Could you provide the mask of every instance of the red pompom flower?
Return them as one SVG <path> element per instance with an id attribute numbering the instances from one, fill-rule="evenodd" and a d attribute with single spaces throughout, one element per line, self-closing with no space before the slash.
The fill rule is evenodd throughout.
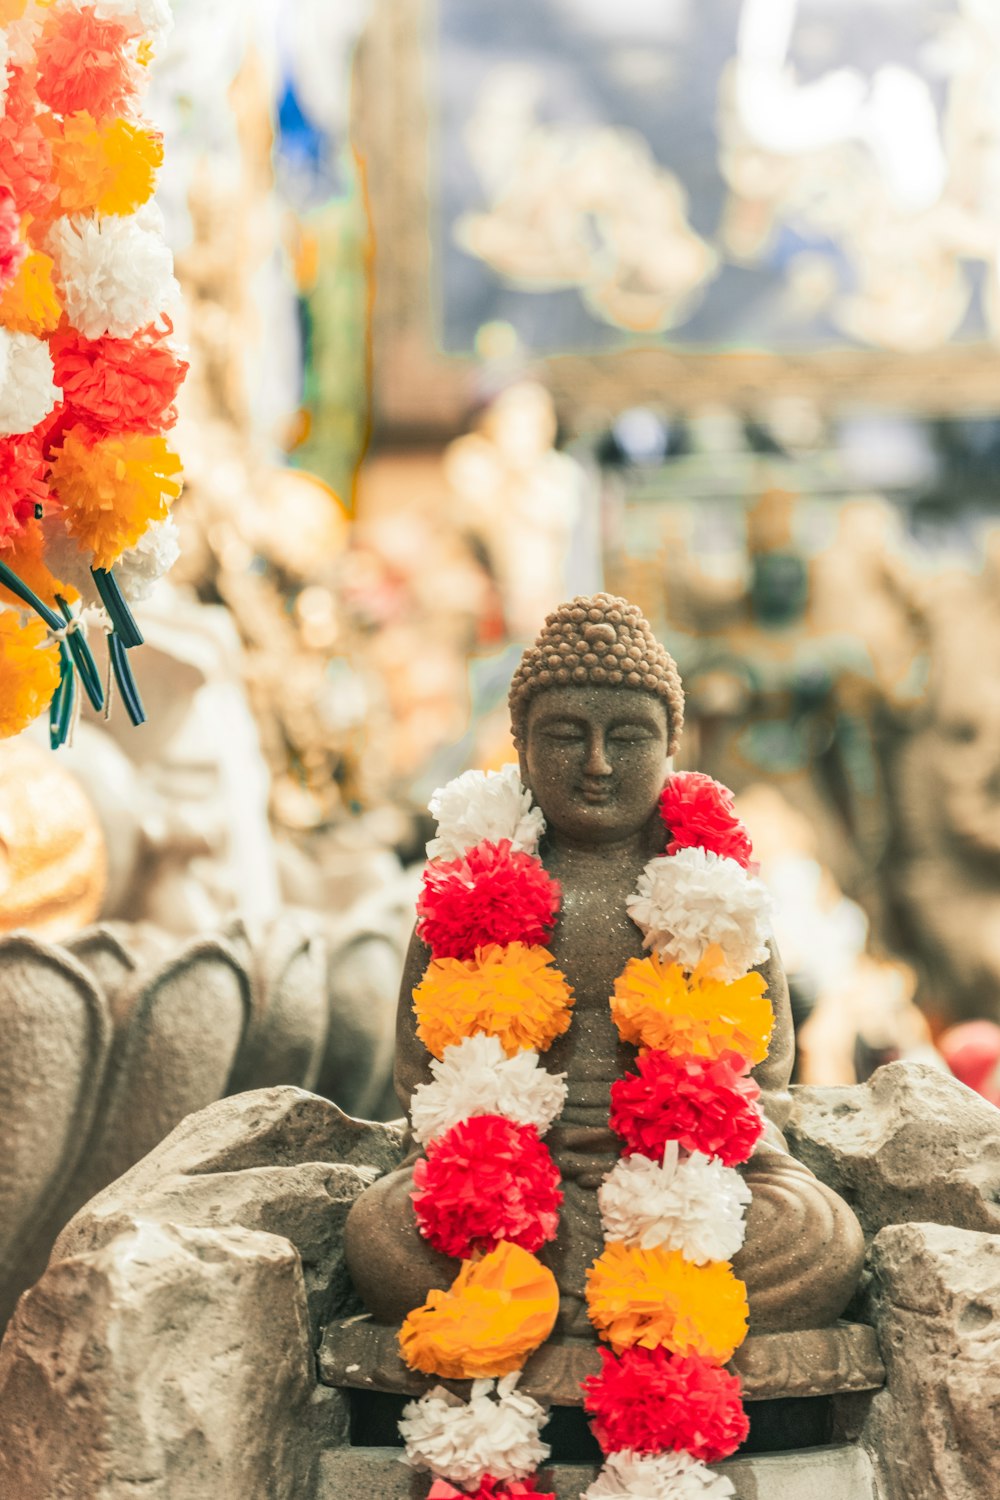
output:
<path id="1" fill-rule="evenodd" d="M 747 1160 L 763 1130 L 763 1120 L 755 1102 L 761 1092 L 756 1082 L 746 1074 L 747 1062 L 736 1053 L 727 1052 L 714 1059 L 651 1050 L 640 1053 L 636 1062 L 637 1070 L 612 1083 L 610 1126 L 624 1141 L 623 1155 L 640 1154 L 659 1161 L 668 1142 L 677 1141 L 681 1148 L 721 1159 L 727 1167 Z"/>
<path id="2" fill-rule="evenodd" d="M 701 772 L 676 773 L 667 783 L 659 800 L 660 815 L 671 837 L 666 853 L 673 854 L 684 848 L 701 847 L 720 856 L 731 858 L 747 869 L 752 859 L 752 846 L 747 829 L 735 812 L 732 792 L 721 783 Z"/>
<path id="3" fill-rule="evenodd" d="M 482 1478 L 475 1490 L 457 1489 L 445 1480 L 437 1480 L 429 1491 L 428 1500 L 558 1500 L 553 1492 L 542 1492 L 538 1490 L 534 1479 L 499 1481 L 487 1475 Z"/>
<path id="4" fill-rule="evenodd" d="M 20 533 L 25 524 L 34 517 L 36 506 L 45 506 L 52 498 L 46 478 L 46 468 L 38 439 L 33 432 L 22 436 L 0 438 L 0 550 L 13 537 Z"/>
<path id="5" fill-rule="evenodd" d="M 590 1425 L 605 1454 L 625 1450 L 645 1453 L 679 1450 L 710 1464 L 728 1457 L 745 1441 L 750 1427 L 742 1405 L 740 1379 L 699 1356 L 673 1356 L 662 1346 L 651 1350 L 636 1346 L 616 1356 L 608 1350 L 601 1349 L 602 1371 L 583 1382 L 584 1407 L 594 1419 Z"/>
<path id="6" fill-rule="evenodd" d="M 27 246 L 20 238 L 20 220 L 12 192 L 7 186 L 0 186 L 0 290 L 14 279 L 21 264 L 27 253 Z"/>
<path id="7" fill-rule="evenodd" d="M 105 337 L 90 340 L 73 331 L 56 334 L 50 341 L 56 383 L 73 418 L 101 431 L 115 432 L 120 430 L 159 433 L 172 427 L 178 414 L 173 404 L 189 367 L 165 341 L 167 335 L 152 328 L 129 339 Z"/>
<path id="8" fill-rule="evenodd" d="M 505 839 L 496 844 L 484 842 L 471 848 L 464 857 L 450 861 L 432 861 L 427 867 L 417 908 L 417 934 L 431 949 L 434 958 L 472 959 L 478 947 L 520 942 L 530 946 L 544 944 L 553 927 L 559 907 L 560 889 L 536 857 L 512 849 L 511 841 Z"/>
<path id="9" fill-rule="evenodd" d="M 461 1122 L 428 1145 L 426 1159 L 417 1160 L 413 1172 L 414 1190 L 412 1196 L 419 1228 L 434 1248 L 451 1257 L 466 1258 L 476 1251 L 491 1252 L 501 1240 L 509 1241 L 532 1253 L 556 1235 L 562 1194 L 558 1170 L 533 1125 L 522 1125 L 499 1115 L 481 1115 Z"/>
<path id="10" fill-rule="evenodd" d="M 39 99 L 55 113 L 65 115 L 86 111 L 97 121 L 122 112 L 138 90 L 139 71 L 128 27 L 117 20 L 100 18 L 90 6 L 77 10 L 68 6 L 54 11 L 46 22 L 37 49 L 37 90 Z"/>

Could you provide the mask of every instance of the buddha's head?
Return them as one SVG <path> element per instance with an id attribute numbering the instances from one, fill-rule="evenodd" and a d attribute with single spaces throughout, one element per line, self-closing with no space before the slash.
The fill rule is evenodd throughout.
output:
<path id="1" fill-rule="evenodd" d="M 675 662 L 656 640 L 637 606 L 604 593 L 572 600 L 549 615 L 538 639 L 524 654 L 512 680 L 509 700 L 514 738 L 520 758 L 522 776 L 553 830 L 577 841 L 599 844 L 622 841 L 639 832 L 652 817 L 683 727 L 683 692 Z"/>

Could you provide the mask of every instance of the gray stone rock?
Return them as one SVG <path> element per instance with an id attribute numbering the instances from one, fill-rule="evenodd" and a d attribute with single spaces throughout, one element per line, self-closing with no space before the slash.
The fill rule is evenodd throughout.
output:
<path id="1" fill-rule="evenodd" d="M 362 1112 L 377 1108 L 391 1077 L 394 1002 L 401 956 L 389 940 L 373 935 L 364 921 L 344 917 L 334 943 L 317 926 L 318 918 L 288 914 L 250 934 L 240 922 L 221 935 L 180 940 L 147 924 L 107 923 L 87 929 L 59 946 L 16 934 L 0 939 L 0 1329 L 22 1290 L 41 1274 L 58 1231 L 84 1203 L 152 1150 L 186 1115 L 245 1089 L 288 1085 L 342 1088 L 344 1105 Z"/>
<path id="2" fill-rule="evenodd" d="M 932 1224 L 889 1226 L 878 1235 L 872 1248 L 871 1303 L 887 1373 L 887 1386 L 873 1399 L 862 1437 L 881 1471 L 885 1492 L 895 1500 L 994 1500 L 1000 1492 L 1000 1237 Z"/>
<path id="3" fill-rule="evenodd" d="M 328 1101 L 293 1088 L 254 1091 L 221 1101 L 187 1118 L 150 1154 L 86 1205 L 60 1234 L 53 1252 L 53 1263 L 107 1246 L 135 1219 L 216 1229 L 233 1226 L 285 1236 L 301 1256 L 313 1338 L 317 1338 L 322 1324 L 360 1310 L 347 1274 L 342 1249 L 344 1220 L 357 1195 L 378 1176 L 396 1166 L 401 1154 L 402 1127 L 353 1120 Z"/>
<path id="4" fill-rule="evenodd" d="M 21 1299 L 0 1353 L 0 1493 L 8 1500 L 194 1500 L 235 1497 L 245 1500 L 300 1500 L 311 1493 L 317 1446 L 312 1367 L 301 1273 L 296 1252 L 281 1238 L 236 1229 L 207 1231 L 137 1222 L 103 1249 L 59 1262 Z"/>
<path id="5" fill-rule="evenodd" d="M 71 1187 L 99 1108 L 96 1084 L 104 1074 L 112 1038 L 112 1021 L 103 995 L 77 960 L 25 935 L 13 935 L 0 943 L 0 1329 L 6 1321 L 20 1291 L 43 1270 L 52 1239 L 65 1218 L 61 1205 Z"/>
<path id="6" fill-rule="evenodd" d="M 785 1130 L 792 1150 L 816 1175 L 851 1204 L 870 1238 L 888 1224 L 930 1222 L 1000 1234 L 1000 1112 L 956 1080 L 928 1066 L 899 1062 L 880 1068 L 865 1085 L 826 1088 L 800 1087 L 793 1090 L 793 1112 Z"/>

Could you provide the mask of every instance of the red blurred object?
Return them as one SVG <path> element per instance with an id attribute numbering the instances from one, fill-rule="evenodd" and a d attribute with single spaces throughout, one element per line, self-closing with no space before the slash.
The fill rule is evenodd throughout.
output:
<path id="1" fill-rule="evenodd" d="M 1000 1108 L 1000 1026 L 989 1020 L 978 1020 L 957 1025 L 946 1030 L 937 1040 L 938 1049 L 956 1078 Z"/>

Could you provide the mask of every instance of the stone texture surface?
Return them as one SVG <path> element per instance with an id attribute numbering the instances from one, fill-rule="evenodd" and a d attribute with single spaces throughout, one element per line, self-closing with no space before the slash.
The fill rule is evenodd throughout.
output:
<path id="1" fill-rule="evenodd" d="M 343 1225 L 350 1206 L 368 1184 L 398 1163 L 401 1151 L 401 1127 L 353 1120 L 328 1101 L 292 1087 L 252 1091 L 216 1103 L 185 1119 L 155 1150 L 85 1206 L 60 1234 L 53 1252 L 53 1263 L 106 1247 L 136 1218 L 161 1223 L 223 1229 L 233 1226 L 280 1235 L 292 1243 L 301 1258 L 313 1337 L 317 1338 L 321 1324 L 358 1308 L 343 1260 Z"/>
<path id="2" fill-rule="evenodd" d="M 222 935 L 180 940 L 148 924 L 111 923 L 88 929 L 59 946 L 16 933 L 0 942 L 0 1329 L 21 1291 L 43 1271 L 55 1235 L 81 1205 L 155 1147 L 188 1114 L 243 1089 L 279 1085 L 338 1087 L 346 1107 L 378 1104 L 391 1074 L 392 1014 L 401 956 L 389 939 L 375 937 L 363 912 L 357 920 L 342 919 L 330 941 L 307 918 L 289 915 L 252 934 L 238 922 Z"/>
<path id="3" fill-rule="evenodd" d="M 203 1500 L 213 1496 L 257 1500 L 300 1500 L 310 1493 L 318 1449 L 305 1301 L 298 1258 L 286 1241 L 237 1229 L 204 1231 L 137 1222 L 102 1250 L 61 1261 L 21 1300 L 0 1353 L 0 1493 L 8 1500 Z"/>
<path id="4" fill-rule="evenodd" d="M 924 1065 L 898 1062 L 879 1069 L 865 1085 L 832 1088 L 800 1087 L 793 1090 L 793 1111 L 785 1130 L 794 1153 L 820 1178 L 850 1202 L 869 1238 L 889 1224 L 929 1222 L 1000 1234 L 1000 1112 L 951 1077 Z"/>
<path id="5" fill-rule="evenodd" d="M 994 1500 L 1000 1493 L 1000 1237 L 933 1224 L 910 1224 L 887 1227 L 877 1236 L 870 1254 L 874 1276 L 870 1296 L 888 1376 L 886 1388 L 873 1399 L 862 1438 L 880 1468 L 886 1494 L 893 1500 Z"/>
<path id="6" fill-rule="evenodd" d="M 841 1445 L 784 1455 L 737 1458 L 719 1466 L 732 1482 L 737 1500 L 876 1500 L 872 1466 L 865 1453 L 854 1446 Z M 323 1454 L 315 1500 L 423 1500 L 428 1488 L 428 1476 L 416 1474 L 384 1450 L 358 1448 Z M 588 1466 L 558 1465 L 544 1471 L 545 1487 L 561 1500 L 579 1500 L 580 1493 L 593 1480 L 596 1471 Z"/>

